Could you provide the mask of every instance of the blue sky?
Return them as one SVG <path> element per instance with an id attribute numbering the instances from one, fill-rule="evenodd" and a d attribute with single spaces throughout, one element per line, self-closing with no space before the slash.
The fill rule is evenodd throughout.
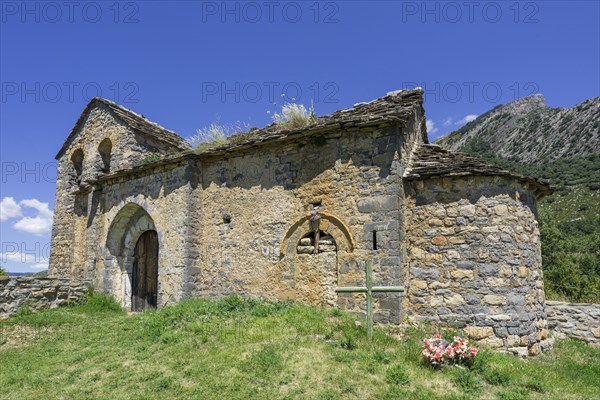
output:
<path id="1" fill-rule="evenodd" d="M 544 93 L 548 105 L 569 107 L 600 94 L 600 10 L 598 1 L 469 2 L 373 1 L 259 1 L 255 2 L 187 1 L 124 1 L 30 2 L 0 1 L 0 157 L 2 169 L 0 184 L 0 241 L 2 245 L 0 263 L 11 271 L 38 271 L 47 265 L 54 197 L 55 155 L 88 101 L 95 95 L 109 98 L 186 137 L 215 121 L 262 126 L 270 122 L 269 114 L 282 105 L 282 92 L 307 106 L 313 98 L 317 114 L 325 114 L 382 96 L 394 89 L 424 87 L 430 139 L 437 138 L 497 105 L 534 93 Z"/>

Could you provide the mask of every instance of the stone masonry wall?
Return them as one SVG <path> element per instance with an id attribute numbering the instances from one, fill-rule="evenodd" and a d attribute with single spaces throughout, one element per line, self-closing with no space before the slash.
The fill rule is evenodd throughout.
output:
<path id="1" fill-rule="evenodd" d="M 159 242 L 158 303 L 160 307 L 180 301 L 195 293 L 195 282 L 198 278 L 196 271 L 190 269 L 189 255 L 195 238 L 200 236 L 196 224 L 198 210 L 192 198 L 193 174 L 190 170 L 192 163 L 184 161 L 110 181 L 89 195 L 90 206 L 86 220 L 90 221 L 83 240 L 87 245 L 87 252 L 84 265 L 85 277 L 92 280 L 95 288 L 113 295 L 126 307 L 130 307 L 133 258 L 133 251 L 138 237 L 148 229 L 156 230 Z"/>
<path id="2" fill-rule="evenodd" d="M 534 200 L 527 190 L 512 180 L 500 177 L 448 177 L 406 183 L 407 236 L 410 267 L 410 277 L 405 305 L 411 318 L 435 321 L 464 328 L 465 333 L 482 344 L 516 353 L 534 355 L 547 346 L 547 326 L 541 264 L 541 252 Z"/>
<path id="3" fill-rule="evenodd" d="M 200 255 L 193 265 L 201 271 L 200 294 L 219 297 L 229 293 L 292 299 L 319 304 L 334 303 L 345 309 L 362 312 L 366 306 L 364 295 L 332 293 L 334 286 L 364 286 L 364 266 L 367 259 L 373 260 L 374 282 L 378 285 L 401 285 L 403 278 L 400 267 L 403 259 L 403 244 L 399 229 L 401 181 L 398 156 L 402 137 L 396 125 L 384 128 L 358 128 L 330 133 L 317 138 L 307 138 L 261 147 L 261 151 L 252 151 L 199 161 L 198 169 L 202 180 L 201 188 L 195 190 L 194 196 L 199 195 L 200 234 L 198 243 Z M 287 253 L 286 236 L 293 240 L 309 233 L 308 223 L 294 226 L 308 216 L 314 208 L 331 218 L 323 223 L 334 233 L 333 220 L 347 229 L 348 237 L 340 234 L 337 254 L 325 258 L 312 255 L 297 254 L 295 243 Z M 375 320 L 382 322 L 400 322 L 400 295 L 381 293 L 375 297 Z M 230 221 L 225 223 L 224 216 L 230 217 Z"/>
<path id="4" fill-rule="evenodd" d="M 546 305 L 548 320 L 548 326 L 555 338 L 571 338 L 584 341 L 600 348 L 600 304 L 578 304 L 554 301 L 546 301 Z"/>
<path id="5" fill-rule="evenodd" d="M 389 125 L 384 127 L 356 128 L 287 141 L 212 157 L 191 157 L 178 162 L 115 177 L 80 195 L 82 199 L 81 225 L 71 224 L 77 236 L 74 240 L 84 262 L 78 265 L 78 275 L 93 280 L 95 288 L 115 295 L 126 307 L 131 293 L 132 250 L 136 239 L 145 229 L 156 229 L 159 240 L 159 282 L 158 305 L 163 306 L 191 297 L 202 296 L 217 297 L 232 294 L 294 299 L 317 304 L 336 304 L 346 309 L 362 313 L 366 307 L 364 295 L 333 293 L 334 286 L 364 285 L 364 267 L 366 260 L 372 260 L 375 285 L 403 285 L 405 270 L 401 269 L 405 253 L 401 227 L 402 188 L 401 171 L 406 161 L 399 158 L 403 135 L 398 126 Z M 287 243 L 310 232 L 305 218 L 316 209 L 323 215 L 321 229 L 327 234 L 335 235 L 336 251 L 328 255 L 297 254 L 295 244 Z M 375 296 L 375 321 L 399 323 L 401 295 L 381 293 Z"/>
<path id="6" fill-rule="evenodd" d="M 0 277 L 0 319 L 15 314 L 22 307 L 26 305 L 32 309 L 52 308 L 64 305 L 78 300 L 87 294 L 89 282 L 72 279 L 60 279 L 44 278 L 22 277 L 12 278 Z"/>

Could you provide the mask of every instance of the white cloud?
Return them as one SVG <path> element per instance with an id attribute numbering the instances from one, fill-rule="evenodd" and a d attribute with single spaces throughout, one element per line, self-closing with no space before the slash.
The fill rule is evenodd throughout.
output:
<path id="1" fill-rule="evenodd" d="M 38 269 L 48 269 L 49 265 L 48 262 L 43 263 L 43 262 L 41 263 L 37 263 L 30 266 L 31 268 Z"/>
<path id="2" fill-rule="evenodd" d="M 452 125 L 452 117 L 449 117 L 445 119 L 443 123 L 443 126 L 447 127 L 448 126 Z"/>
<path id="3" fill-rule="evenodd" d="M 16 251 L 0 253 L 0 262 L 4 263 L 11 262 L 25 264 L 32 264 L 31 267 L 38 268 L 47 268 L 48 264 L 48 259 L 40 253 L 39 249 L 35 251 L 27 252 Z M 42 267 L 43 264 L 46 267 Z"/>
<path id="4" fill-rule="evenodd" d="M 17 203 L 13 197 L 5 197 L 0 202 L 0 221 L 5 221 L 12 218 L 22 217 L 18 221 L 13 224 L 13 227 L 18 230 L 40 236 L 48 235 L 51 231 L 53 218 L 53 213 L 49 208 L 48 204 L 35 199 L 27 199 Z M 23 212 L 27 209 L 35 210 L 35 216 L 23 216 Z"/>
<path id="5" fill-rule="evenodd" d="M 455 123 L 457 125 L 463 125 L 470 122 L 474 120 L 478 117 L 478 115 L 472 114 L 468 114 L 463 118 Z"/>
<path id="6" fill-rule="evenodd" d="M 19 204 L 21 208 L 31 208 L 36 210 L 36 215 L 33 217 L 26 216 L 22 218 L 13 225 L 14 228 L 21 231 L 31 233 L 38 236 L 44 236 L 50 234 L 52 226 L 53 217 L 53 213 L 49 208 L 48 203 L 43 203 L 36 199 L 27 199 L 20 202 Z"/>
<path id="7" fill-rule="evenodd" d="M 435 124 L 431 119 L 427 119 L 426 121 L 426 125 L 427 133 L 432 134 L 433 134 L 437 133 L 439 129 L 436 126 L 435 128 Z"/>
<path id="8" fill-rule="evenodd" d="M 0 202 L 0 221 L 4 221 L 13 218 L 21 216 L 21 207 L 16 202 L 13 197 L 4 197 Z"/>
<path id="9" fill-rule="evenodd" d="M 19 251 L 0 253 L 0 263 L 5 264 L 9 262 L 17 264 L 12 266 L 17 270 L 21 270 L 24 268 L 40 269 L 38 270 L 48 269 L 49 261 L 46 256 L 42 255 L 41 251 L 38 248 L 37 250 L 28 252 L 23 252 Z"/>

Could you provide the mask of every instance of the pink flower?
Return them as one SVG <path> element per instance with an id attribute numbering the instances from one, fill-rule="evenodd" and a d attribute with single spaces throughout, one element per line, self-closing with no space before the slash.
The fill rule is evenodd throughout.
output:
<path id="1" fill-rule="evenodd" d="M 478 350 L 472 347 L 467 347 L 468 339 L 457 336 L 454 336 L 452 343 L 449 343 L 443 339 L 439 333 L 432 338 L 424 338 L 422 346 L 422 356 L 435 366 L 442 366 L 448 364 L 457 364 L 473 358 L 477 354 Z"/>

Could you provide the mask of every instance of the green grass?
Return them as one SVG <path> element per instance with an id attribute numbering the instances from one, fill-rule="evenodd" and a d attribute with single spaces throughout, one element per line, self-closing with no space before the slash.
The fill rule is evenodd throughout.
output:
<path id="1" fill-rule="evenodd" d="M 423 337 L 435 333 L 431 327 L 409 328 L 401 341 L 391 337 L 397 329 L 376 327 L 372 342 L 367 341 L 363 328 L 356 326 L 354 317 L 340 310 L 308 307 L 294 303 L 252 300 L 230 297 L 216 301 L 193 299 L 155 312 L 127 315 L 108 297 L 92 294 L 86 304 L 35 313 L 24 313 L 0 322 L 0 399 L 107 399 L 175 399 L 184 398 L 213 399 L 455 399 L 600 399 L 600 350 L 575 341 L 558 341 L 552 353 L 529 360 L 482 350 L 471 366 L 436 370 L 424 364 L 420 354 L 420 343 Z"/>

